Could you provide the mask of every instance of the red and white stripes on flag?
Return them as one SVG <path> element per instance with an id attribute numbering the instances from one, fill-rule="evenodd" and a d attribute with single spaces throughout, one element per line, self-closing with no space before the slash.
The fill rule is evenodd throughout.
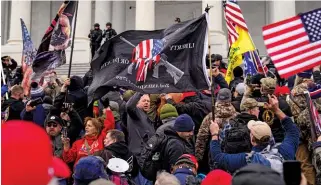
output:
<path id="1" fill-rule="evenodd" d="M 304 13 L 294 17 L 271 24 L 263 27 L 263 37 L 267 50 L 267 52 L 271 58 L 279 74 L 282 78 L 286 78 L 308 69 L 310 69 L 321 64 L 321 9 L 317 9 L 312 11 Z"/>
<path id="2" fill-rule="evenodd" d="M 135 47 L 133 51 L 132 62 L 136 62 L 136 70 L 138 67 L 136 79 L 138 81 L 145 81 L 147 73 L 147 69 L 152 67 L 153 62 L 158 63 L 160 59 L 159 51 L 160 52 L 161 51 L 161 47 L 160 40 L 153 39 L 149 39 L 141 42 Z"/>
<path id="3" fill-rule="evenodd" d="M 238 34 L 235 27 L 236 25 L 247 31 L 248 31 L 248 29 L 240 8 L 236 1 L 237 0 L 227 0 L 227 2 L 225 4 L 224 13 L 225 11 L 224 17 L 225 17 L 228 33 L 228 41 L 230 47 L 238 38 Z"/>

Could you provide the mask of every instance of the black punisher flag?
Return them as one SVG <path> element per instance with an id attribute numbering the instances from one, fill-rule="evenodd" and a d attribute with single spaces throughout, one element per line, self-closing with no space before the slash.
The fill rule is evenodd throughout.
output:
<path id="1" fill-rule="evenodd" d="M 151 94 L 158 93 L 181 92 L 201 90 L 209 88 L 210 83 L 207 76 L 205 60 L 208 45 L 207 32 L 208 28 L 207 24 L 206 13 L 199 17 L 199 18 L 173 25 L 167 29 L 151 31 L 126 31 L 105 42 L 97 52 L 91 63 L 94 76 L 93 81 L 88 91 L 89 101 L 100 98 L 108 92 L 110 88 L 115 86 Z"/>

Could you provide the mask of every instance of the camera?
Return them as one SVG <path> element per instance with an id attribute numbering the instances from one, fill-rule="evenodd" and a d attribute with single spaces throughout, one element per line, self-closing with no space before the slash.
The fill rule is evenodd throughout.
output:
<path id="1" fill-rule="evenodd" d="M 33 107 L 43 103 L 43 102 L 42 98 L 38 97 L 40 98 L 36 98 L 35 100 L 31 100 L 29 106 Z"/>

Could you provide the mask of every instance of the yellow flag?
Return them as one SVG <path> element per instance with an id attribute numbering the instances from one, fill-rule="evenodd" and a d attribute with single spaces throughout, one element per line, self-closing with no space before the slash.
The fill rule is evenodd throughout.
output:
<path id="1" fill-rule="evenodd" d="M 233 69 L 236 67 L 241 65 L 242 63 L 242 54 L 249 51 L 254 51 L 255 49 L 255 47 L 252 41 L 248 32 L 240 27 L 236 26 L 236 30 L 239 35 L 238 39 L 231 45 L 229 53 L 228 62 L 228 67 L 225 79 L 228 85 L 233 78 Z"/>

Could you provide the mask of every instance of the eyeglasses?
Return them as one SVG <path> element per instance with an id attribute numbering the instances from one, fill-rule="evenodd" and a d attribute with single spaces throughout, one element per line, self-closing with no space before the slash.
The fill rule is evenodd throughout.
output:
<path id="1" fill-rule="evenodd" d="M 59 125 L 56 123 L 47 123 L 47 127 L 57 127 Z"/>

